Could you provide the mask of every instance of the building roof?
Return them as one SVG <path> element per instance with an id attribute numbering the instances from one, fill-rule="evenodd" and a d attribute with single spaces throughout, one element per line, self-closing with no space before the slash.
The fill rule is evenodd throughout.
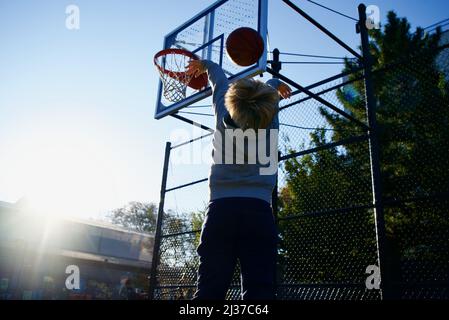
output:
<path id="1" fill-rule="evenodd" d="M 63 221 L 73 222 L 103 228 L 130 234 L 134 234 L 147 237 L 153 237 L 154 239 L 154 234 L 144 232 L 140 232 L 132 229 L 119 226 L 111 223 L 107 221 L 101 220 L 85 219 L 70 217 L 64 217 L 60 218 L 57 218 Z M 24 203 L 23 199 L 21 199 L 15 203 L 6 202 L 4 201 L 0 201 L 0 208 L 6 208 L 6 209 L 18 211 L 25 214 L 33 214 L 33 211 Z"/>

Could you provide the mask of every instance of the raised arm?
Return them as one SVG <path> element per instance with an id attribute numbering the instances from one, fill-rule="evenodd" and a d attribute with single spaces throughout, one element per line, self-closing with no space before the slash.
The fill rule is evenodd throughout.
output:
<path id="1" fill-rule="evenodd" d="M 217 64 L 211 61 L 207 60 L 192 60 L 187 67 L 186 74 L 195 77 L 207 72 L 209 82 L 211 86 L 213 93 L 213 103 L 215 112 L 219 115 L 224 107 L 224 95 L 225 95 L 229 85 L 229 82 L 221 67 Z"/>
<path id="2" fill-rule="evenodd" d="M 265 83 L 271 86 L 278 91 L 279 95 L 283 98 L 286 99 L 290 98 L 292 92 L 290 87 L 286 84 L 278 79 L 274 78 L 273 78 L 269 80 Z"/>
<path id="3" fill-rule="evenodd" d="M 287 99 L 291 96 L 291 89 L 289 86 L 278 79 L 274 78 L 272 78 L 266 82 L 266 84 L 271 86 L 275 89 L 276 89 L 279 94 L 282 98 Z M 273 128 L 278 129 L 279 129 L 279 112 L 277 112 L 273 120 Z"/>
<path id="4" fill-rule="evenodd" d="M 203 64 L 207 72 L 209 81 L 213 91 L 215 95 L 216 92 L 220 92 L 224 95 L 226 92 L 228 88 L 229 83 L 227 78 L 223 70 L 218 64 L 208 60 L 203 60 Z"/>

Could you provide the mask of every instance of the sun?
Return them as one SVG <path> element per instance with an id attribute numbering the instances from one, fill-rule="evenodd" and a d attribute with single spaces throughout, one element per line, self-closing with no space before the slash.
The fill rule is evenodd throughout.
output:
<path id="1" fill-rule="evenodd" d="M 115 189 L 114 172 L 111 167 L 113 160 L 101 146 L 96 145 L 90 141 L 71 140 L 66 137 L 53 137 L 51 139 L 28 141 L 28 143 L 20 149 L 15 167 L 19 170 L 16 183 L 20 184 L 23 189 L 28 207 L 39 214 L 56 217 L 81 217 L 94 216 L 116 205 L 118 198 Z"/>

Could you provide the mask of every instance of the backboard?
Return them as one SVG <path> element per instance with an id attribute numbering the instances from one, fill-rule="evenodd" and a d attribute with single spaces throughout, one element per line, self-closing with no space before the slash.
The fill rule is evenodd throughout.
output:
<path id="1" fill-rule="evenodd" d="M 221 65 L 230 82 L 238 79 L 252 77 L 265 71 L 267 60 L 267 0 L 220 0 L 215 3 L 167 35 L 164 40 L 163 49 L 175 48 L 184 49 L 192 52 L 201 59 L 208 59 Z M 225 47 L 226 39 L 231 32 L 240 27 L 249 27 L 259 32 L 265 44 L 265 50 L 258 62 L 251 66 L 241 67 L 233 63 L 227 56 Z M 176 102 L 171 102 L 164 98 L 162 83 L 159 81 L 155 118 L 159 119 L 212 95 L 209 87 L 202 90 L 187 89 L 186 98 Z"/>

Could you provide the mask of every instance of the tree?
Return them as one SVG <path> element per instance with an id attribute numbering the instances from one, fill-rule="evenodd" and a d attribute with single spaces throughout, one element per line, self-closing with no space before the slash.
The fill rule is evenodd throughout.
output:
<path id="1" fill-rule="evenodd" d="M 192 230 L 195 231 L 200 231 L 206 217 L 207 209 L 207 205 L 206 206 L 205 204 L 203 208 L 191 213 L 191 222 Z M 201 232 L 196 232 L 195 234 L 195 238 L 194 243 L 195 247 L 198 247 L 200 240 L 200 238 Z"/>
<path id="2" fill-rule="evenodd" d="M 109 217 L 112 223 L 123 227 L 132 229 L 141 232 L 154 233 L 156 228 L 157 208 L 156 204 L 151 203 L 131 202 L 121 208 L 116 209 L 112 211 Z"/>

